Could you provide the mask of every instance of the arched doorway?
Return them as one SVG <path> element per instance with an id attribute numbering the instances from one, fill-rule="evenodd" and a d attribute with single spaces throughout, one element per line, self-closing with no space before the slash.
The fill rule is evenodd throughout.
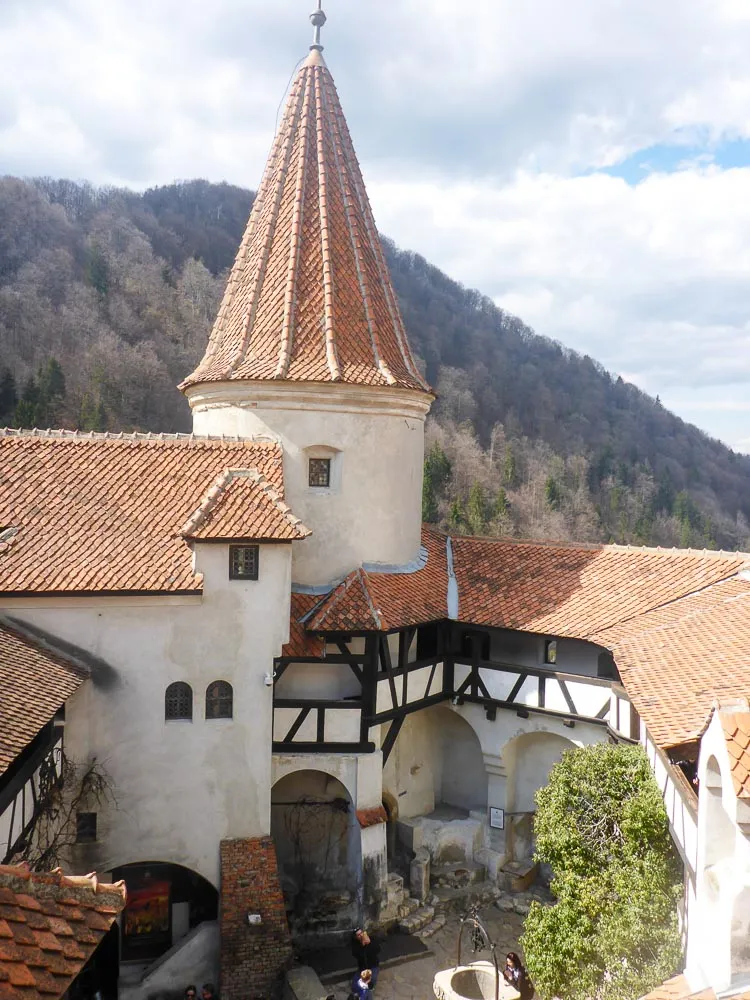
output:
<path id="1" fill-rule="evenodd" d="M 202 924 L 210 923 L 217 938 L 216 926 L 219 896 L 217 889 L 201 875 L 181 865 L 161 862 L 137 862 L 123 865 L 113 869 L 113 879 L 126 881 L 127 901 L 120 927 L 120 962 L 120 986 L 141 979 L 157 959 L 164 963 L 166 953 L 179 947 L 184 938 Z M 212 962 L 207 959 L 206 975 L 213 972 Z"/>
<path id="2" fill-rule="evenodd" d="M 536 808 L 535 798 L 537 791 L 547 784 L 550 770 L 560 759 L 565 751 L 576 748 L 571 740 L 550 732 L 539 731 L 520 734 L 503 746 L 502 757 L 507 771 L 506 820 L 506 844 L 514 861 L 530 859 L 534 852 L 534 830 L 533 825 Z"/>
<path id="3" fill-rule="evenodd" d="M 286 775 L 273 786 L 271 797 L 271 830 L 277 853 L 281 883 L 291 930 L 295 938 L 322 940 L 353 928 L 361 918 L 362 874 L 360 829 L 350 795 L 338 779 L 322 771 L 300 770 Z"/>
<path id="4" fill-rule="evenodd" d="M 387 790 L 383 790 L 382 799 L 382 803 L 386 816 L 386 849 L 388 869 L 390 871 L 394 864 L 396 855 L 397 839 L 397 824 L 399 813 L 398 799 Z"/>

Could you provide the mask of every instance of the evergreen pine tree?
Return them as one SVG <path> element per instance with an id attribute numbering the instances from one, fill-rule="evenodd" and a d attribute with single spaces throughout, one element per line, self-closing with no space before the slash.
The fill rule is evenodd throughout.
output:
<path id="1" fill-rule="evenodd" d="M 15 379 L 11 371 L 7 368 L 0 371 L 0 423 L 4 423 L 9 420 L 13 419 L 18 402 L 18 398 Z"/>
<path id="2" fill-rule="evenodd" d="M 462 531 L 464 523 L 464 517 L 463 504 L 460 497 L 456 497 L 451 504 L 449 512 L 449 525 L 452 531 Z"/>
<path id="3" fill-rule="evenodd" d="M 466 514 L 466 518 L 471 534 L 478 535 L 482 534 L 485 528 L 486 520 L 486 508 L 484 490 L 479 482 L 475 481 L 472 486 L 469 495 Z"/>

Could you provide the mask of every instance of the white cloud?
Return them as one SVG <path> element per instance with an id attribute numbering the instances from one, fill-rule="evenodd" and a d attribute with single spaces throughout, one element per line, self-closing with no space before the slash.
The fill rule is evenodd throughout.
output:
<path id="1" fill-rule="evenodd" d="M 651 176 L 635 187 L 604 174 L 576 178 L 520 173 L 507 185 L 428 183 L 418 180 L 370 184 L 379 225 L 403 245 L 415 247 L 456 278 L 483 291 L 545 335 L 592 356 L 650 392 L 679 401 L 678 411 L 735 446 L 746 434 L 750 421 L 746 402 L 750 380 L 750 242 L 750 168 L 723 171 L 714 168 Z M 707 389 L 722 405 L 702 397 Z"/>
<path id="2" fill-rule="evenodd" d="M 715 146 L 723 139 L 750 137 L 750 6 L 743 0 L 530 0 L 523 4 L 481 0 L 381 0 L 376 4 L 327 0 L 326 54 L 337 81 L 382 229 L 469 285 L 479 288 L 541 332 L 598 358 L 733 444 L 748 438 L 748 412 L 714 405 L 743 402 L 749 382 L 750 169 L 722 170 Z M 307 9 L 299 0 L 213 0 L 4 0 L 0 5 L 0 172 L 64 176 L 139 187 L 197 176 L 254 186 L 260 178 L 284 88 L 308 42 Z M 634 187 L 598 171 L 663 142 L 691 147 L 677 173 L 658 175 L 659 151 L 649 152 L 642 182 Z"/>

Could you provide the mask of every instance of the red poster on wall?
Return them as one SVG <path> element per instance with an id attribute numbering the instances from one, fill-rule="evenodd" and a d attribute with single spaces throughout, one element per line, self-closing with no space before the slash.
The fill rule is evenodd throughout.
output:
<path id="1" fill-rule="evenodd" d="M 125 910 L 124 933 L 125 937 L 145 937 L 166 934 L 170 928 L 170 882 L 153 882 L 147 886 L 129 891 Z"/>

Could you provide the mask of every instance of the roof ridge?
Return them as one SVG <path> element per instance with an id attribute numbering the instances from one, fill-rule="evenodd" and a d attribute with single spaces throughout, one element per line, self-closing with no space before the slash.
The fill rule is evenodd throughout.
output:
<path id="1" fill-rule="evenodd" d="M 198 507 L 188 519 L 179 534 L 190 537 L 208 521 L 229 487 L 237 479 L 249 479 L 256 485 L 288 523 L 300 533 L 301 537 L 307 537 L 312 533 L 292 511 L 281 495 L 272 485 L 265 475 L 252 466 L 248 468 L 226 468 L 214 481 Z"/>
<path id="2" fill-rule="evenodd" d="M 16 865 L 0 865 L 0 880 L 5 883 L 12 882 L 17 882 L 19 888 L 24 888 L 26 883 L 30 883 L 40 886 L 52 886 L 78 890 L 79 894 L 84 896 L 89 894 L 93 897 L 105 894 L 115 894 L 121 897 L 124 903 L 127 898 L 126 881 L 120 880 L 114 883 L 101 883 L 96 872 L 92 872 L 86 875 L 65 875 L 63 869 L 58 867 L 48 872 L 41 873 L 32 871 L 26 861 Z"/>
<path id="3" fill-rule="evenodd" d="M 270 435 L 201 435 L 193 433 L 172 432 L 99 432 L 49 428 L 45 429 L 31 429 L 0 427 L 0 437 L 11 437 L 60 440 L 101 441 L 144 441 L 173 442 L 185 444 L 201 444 L 207 442 L 236 443 L 246 443 L 259 445 L 270 444 L 281 447 L 279 441 Z"/>
<path id="4" fill-rule="evenodd" d="M 496 544 L 525 545 L 586 551 L 607 551 L 640 552 L 656 555 L 669 556 L 696 556 L 719 559 L 740 558 L 747 560 L 750 569 L 750 553 L 742 550 L 720 550 L 638 545 L 618 543 L 561 541 L 553 539 L 536 539 L 505 536 L 463 535 L 452 536 L 454 542 L 473 541 Z M 426 526 L 431 530 L 437 530 L 431 525 Z"/>
<path id="5" fill-rule="evenodd" d="M 738 573 L 733 573 L 686 592 L 608 625 L 589 634 L 588 641 L 596 641 L 590 637 L 604 637 L 609 632 L 629 623 L 645 618 L 649 615 L 711 590 L 732 580 L 740 578 Z M 638 633 L 643 634 L 650 632 L 657 632 L 670 626 L 664 623 L 655 623 L 650 626 L 646 624 Z M 685 618 L 697 618 L 708 613 L 711 609 L 696 608 L 686 614 Z"/>
<path id="6" fill-rule="evenodd" d="M 294 383 L 338 383 L 375 390 L 390 386 L 431 396 L 432 392 L 413 358 L 354 148 L 332 75 L 317 52 L 306 60 L 294 77 L 251 213 L 241 241 L 205 351 L 195 370 L 180 385 L 181 390 L 212 382 L 282 380 Z"/>

